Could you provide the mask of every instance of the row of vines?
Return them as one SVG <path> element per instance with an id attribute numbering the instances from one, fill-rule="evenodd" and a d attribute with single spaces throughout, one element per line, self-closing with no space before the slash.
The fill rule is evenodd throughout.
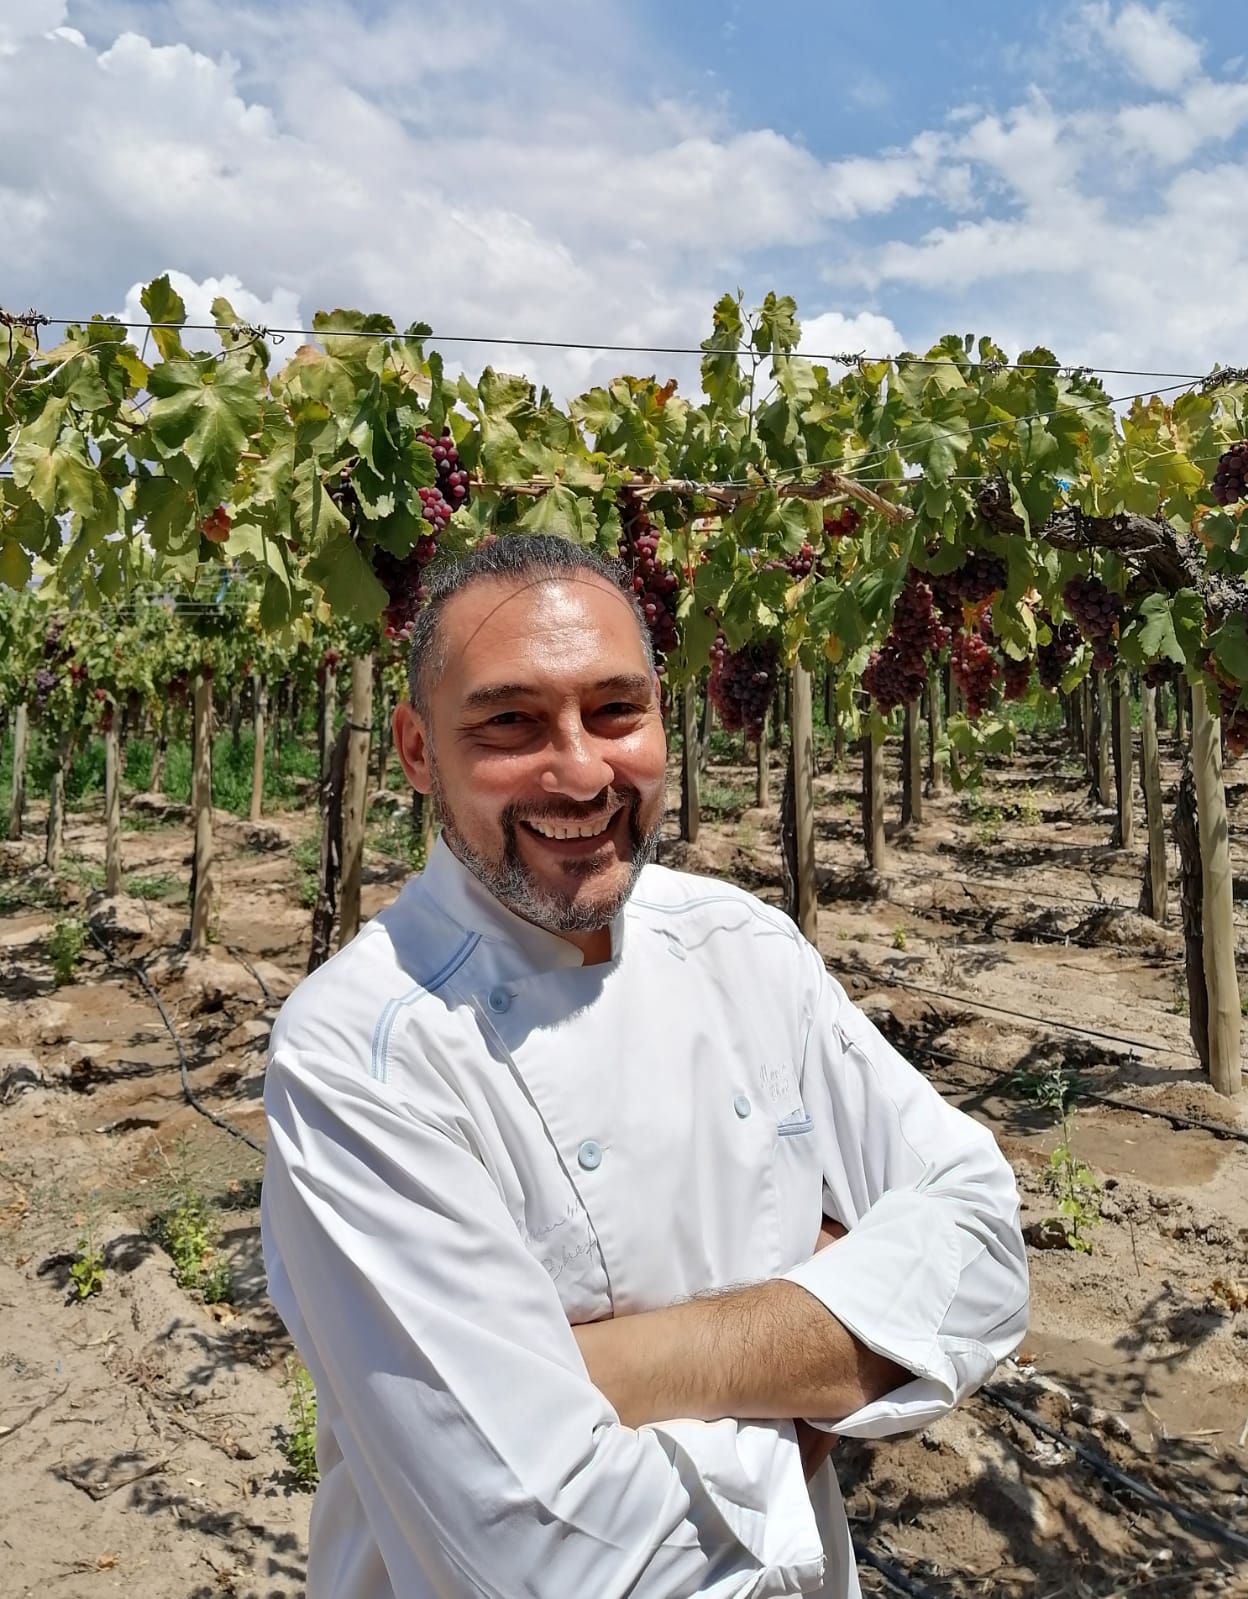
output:
<path id="1" fill-rule="evenodd" d="M 400 658 L 431 560 L 490 538 L 543 531 L 595 546 L 626 561 L 661 660 L 668 710 L 683 729 L 688 785 L 702 682 L 724 726 L 755 736 L 782 679 L 792 742 L 782 821 L 795 915 L 814 936 L 812 673 L 828 678 L 842 736 L 863 741 L 868 853 L 879 857 L 878 749 L 893 724 L 908 729 L 908 770 L 914 770 L 923 710 L 934 762 L 957 783 L 1013 743 L 1012 703 L 1061 693 L 1072 717 L 1109 726 L 1129 673 L 1144 680 L 1143 791 L 1152 792 L 1158 684 L 1190 698 L 1190 767 L 1200 865 L 1200 940 L 1191 946 L 1208 1002 L 1208 1069 L 1224 1093 L 1240 1087 L 1238 996 L 1222 762 L 1248 739 L 1248 547 L 1241 536 L 1244 374 L 1230 370 L 1174 395 L 1121 396 L 1040 348 L 1011 359 L 990 341 L 949 337 L 923 355 L 813 362 L 796 354 L 801 332 L 792 300 L 770 296 L 752 313 L 730 296 L 715 305 L 696 402 L 656 377 L 622 376 L 563 405 L 525 379 L 486 369 L 476 383 L 447 375 L 429 328 L 346 311 L 316 317 L 313 338 L 275 369 L 266 335 L 217 301 L 211 349 L 192 348 L 183 306 L 165 278 L 145 290 L 142 344 L 109 318 L 67 328 L 60 344 L 42 349 L 38 317 L 10 318 L 0 340 L 0 583 L 6 587 L 0 702 L 16 723 L 38 716 L 62 755 L 92 725 L 108 741 L 122 711 L 158 722 L 184 693 L 195 732 L 196 854 L 192 947 L 206 942 L 211 892 L 210 737 L 213 695 L 248 693 L 261 746 L 266 682 L 291 670 L 349 681 L 339 750 L 323 752 L 325 836 L 318 946 L 355 933 L 374 686 Z M 1164 884 L 1154 879 L 1154 914 L 1165 915 Z"/>

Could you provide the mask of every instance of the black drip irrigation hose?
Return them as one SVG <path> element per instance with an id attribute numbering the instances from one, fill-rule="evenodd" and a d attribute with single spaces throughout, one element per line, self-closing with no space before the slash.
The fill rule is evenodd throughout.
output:
<path id="1" fill-rule="evenodd" d="M 192 1089 L 189 1078 L 189 1065 L 181 1039 L 159 994 L 145 972 L 138 964 L 120 958 L 87 923 L 87 931 L 110 963 L 135 977 L 156 1007 L 175 1047 L 178 1057 L 183 1094 L 188 1104 L 221 1130 L 245 1143 L 264 1158 L 266 1152 L 265 1147 L 247 1133 L 205 1106 Z"/>
<path id="2" fill-rule="evenodd" d="M 981 1397 L 1004 1410 L 1036 1432 L 1062 1445 L 1105 1482 L 1131 1495 L 1150 1508 L 1164 1513 L 1188 1530 L 1226 1545 L 1248 1556 L 1248 1537 L 1220 1520 L 1186 1508 L 1168 1499 L 1145 1482 L 1122 1471 L 1097 1451 L 1044 1422 L 1041 1418 L 993 1385 L 985 1385 L 978 1391 Z"/>
<path id="3" fill-rule="evenodd" d="M 277 1007 L 279 1003 L 277 998 L 268 987 L 260 973 L 251 961 L 234 946 L 225 945 L 226 952 L 241 964 L 255 980 L 260 988 L 266 1005 L 270 1007 Z"/>
<path id="4" fill-rule="evenodd" d="M 941 1599 L 934 1592 L 887 1559 L 874 1551 L 867 1545 L 855 1539 L 853 1543 L 854 1554 L 859 1563 L 870 1566 L 882 1576 L 889 1587 L 910 1599 Z"/>
<path id="5" fill-rule="evenodd" d="M 1248 1144 L 1248 1132 L 1205 1120 L 1129 1101 L 1077 1085 L 1072 1094 L 1072 1101 L 1084 1101 L 1147 1117 L 1163 1120 L 1177 1128 L 1202 1131 L 1214 1137 Z M 919 1043 L 914 1048 L 914 1054 L 936 1061 L 964 1066 L 984 1074 L 991 1079 L 1005 1083 L 1012 1074 L 1012 1068 L 998 1069 L 954 1052 Z"/>

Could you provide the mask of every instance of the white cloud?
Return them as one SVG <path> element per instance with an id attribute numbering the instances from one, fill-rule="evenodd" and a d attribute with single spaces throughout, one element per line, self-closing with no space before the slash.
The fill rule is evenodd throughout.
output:
<path id="1" fill-rule="evenodd" d="M 5 0 L 4 13 L 0 17 L 0 56 L 14 54 L 24 42 L 50 32 L 64 23 L 67 9 L 66 0 Z"/>
<path id="2" fill-rule="evenodd" d="M 1129 3 L 1116 10 L 1107 2 L 1086 6 L 1082 16 L 1086 27 L 1119 58 L 1130 73 L 1147 87 L 1162 91 L 1175 91 L 1200 69 L 1201 47 L 1173 21 L 1171 8 L 1166 5 L 1152 7 L 1138 3 Z"/>
<path id="3" fill-rule="evenodd" d="M 905 342 L 893 323 L 888 317 L 872 312 L 861 312 L 850 317 L 838 311 L 829 311 L 803 321 L 799 353 L 810 356 L 849 354 L 876 356 L 891 354 L 905 347 Z"/>
<path id="4" fill-rule="evenodd" d="M 215 326 L 212 304 L 220 296 L 229 302 L 239 320 L 260 328 L 299 329 L 305 325 L 298 297 L 287 289 L 279 288 L 265 301 L 247 289 L 237 277 L 229 275 L 219 279 L 210 277 L 197 281 L 177 269 L 169 269 L 168 274 L 172 287 L 184 301 L 187 324 Z M 139 281 L 130 288 L 118 318 L 130 324 L 146 324 L 147 314 L 142 305 L 141 294 L 145 285 Z M 208 349 L 218 347 L 218 341 L 214 333 L 191 331 L 182 340 L 190 348 Z"/>

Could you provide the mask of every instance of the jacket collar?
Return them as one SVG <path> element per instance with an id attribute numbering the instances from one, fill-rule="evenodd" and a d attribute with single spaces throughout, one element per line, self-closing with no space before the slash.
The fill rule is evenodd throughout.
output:
<path id="1" fill-rule="evenodd" d="M 477 932 L 485 938 L 507 944 L 518 952 L 524 964 L 535 971 L 584 966 L 582 952 L 568 940 L 530 923 L 505 907 L 455 855 L 439 834 L 425 868 L 416 881 L 417 891 L 466 931 Z M 618 960 L 622 948 L 624 915 L 622 911 L 611 925 L 612 961 Z"/>

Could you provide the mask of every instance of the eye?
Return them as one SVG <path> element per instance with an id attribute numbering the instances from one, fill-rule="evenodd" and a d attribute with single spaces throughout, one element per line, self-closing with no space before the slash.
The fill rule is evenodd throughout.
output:
<path id="1" fill-rule="evenodd" d="M 612 717 L 631 716 L 641 714 L 642 708 L 633 702 L 611 702 L 599 708 L 598 714 Z"/>
<path id="2" fill-rule="evenodd" d="M 528 719 L 523 713 L 516 711 L 506 711 L 497 714 L 489 719 L 485 725 L 493 727 L 508 727 L 520 725 Z"/>

